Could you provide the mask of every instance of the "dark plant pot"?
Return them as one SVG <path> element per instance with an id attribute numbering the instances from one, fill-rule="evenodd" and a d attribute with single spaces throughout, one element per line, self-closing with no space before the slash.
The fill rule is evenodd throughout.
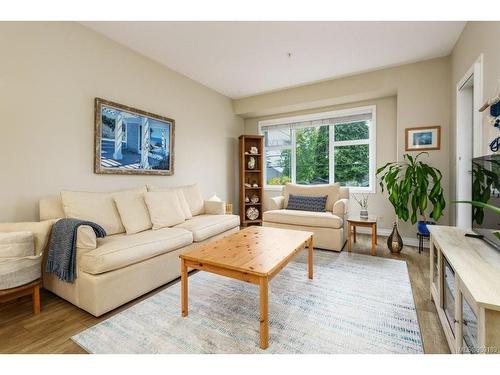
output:
<path id="1" fill-rule="evenodd" d="M 432 221 L 423 221 L 423 220 L 417 222 L 417 232 L 421 234 L 421 235 L 428 236 L 430 235 L 430 233 L 427 227 L 429 225 L 435 225 L 436 223 Z"/>
<path id="2" fill-rule="evenodd" d="M 387 245 L 391 253 L 395 253 L 396 254 L 401 252 L 403 247 L 403 242 L 401 237 L 399 233 L 398 233 L 396 221 L 393 226 L 393 229 L 387 240 Z"/>

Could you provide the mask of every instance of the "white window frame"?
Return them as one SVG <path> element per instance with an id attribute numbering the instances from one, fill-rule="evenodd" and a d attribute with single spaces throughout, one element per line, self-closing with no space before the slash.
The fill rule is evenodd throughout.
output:
<path id="1" fill-rule="evenodd" d="M 334 141 L 334 125 L 329 127 L 329 182 L 334 183 L 334 148 L 337 146 L 345 146 L 369 144 L 369 187 L 353 187 L 347 186 L 351 192 L 358 193 L 376 193 L 376 106 L 372 105 L 346 109 L 309 114 L 268 120 L 263 120 L 258 122 L 258 131 L 262 136 L 264 133 L 263 128 L 267 126 L 318 120 L 362 114 L 370 113 L 372 118 L 369 127 L 369 139 L 346 141 Z M 291 131 L 291 145 L 271 147 L 274 149 L 291 149 L 291 179 L 294 184 L 296 181 L 296 154 L 295 131 Z M 281 190 L 283 185 L 267 185 L 267 168 L 264 166 L 264 190 Z M 264 144 L 263 156 L 265 161 L 266 147 Z"/>

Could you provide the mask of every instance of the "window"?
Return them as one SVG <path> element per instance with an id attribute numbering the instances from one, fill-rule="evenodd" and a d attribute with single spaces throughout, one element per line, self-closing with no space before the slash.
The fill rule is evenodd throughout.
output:
<path id="1" fill-rule="evenodd" d="M 311 185 L 339 182 L 341 186 L 349 187 L 356 191 L 375 192 L 375 106 L 359 108 L 272 120 L 268 120 L 259 122 L 260 133 L 265 136 L 265 179 L 267 188 L 277 187 L 289 182 Z"/>

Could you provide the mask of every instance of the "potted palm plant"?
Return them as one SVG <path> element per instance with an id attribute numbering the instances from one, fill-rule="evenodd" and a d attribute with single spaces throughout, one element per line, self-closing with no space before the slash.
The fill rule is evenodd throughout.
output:
<path id="1" fill-rule="evenodd" d="M 426 225 L 428 217 L 436 221 L 443 215 L 443 211 L 446 205 L 441 184 L 442 174 L 438 169 L 423 162 L 420 159 L 423 154 L 429 155 L 425 152 L 421 152 L 414 157 L 409 154 L 404 154 L 402 162 L 390 162 L 377 169 L 377 176 L 380 176 L 380 185 L 383 193 L 387 189 L 388 198 L 394 209 L 397 218 L 406 222 L 410 220 L 412 224 L 417 223 L 419 215 L 421 219 L 421 224 Z M 398 232 L 397 223 L 395 221 L 392 232 L 388 239 L 388 246 L 391 252 L 398 253 L 402 250 L 403 244 L 401 237 Z M 430 215 L 426 215 L 430 210 Z"/>

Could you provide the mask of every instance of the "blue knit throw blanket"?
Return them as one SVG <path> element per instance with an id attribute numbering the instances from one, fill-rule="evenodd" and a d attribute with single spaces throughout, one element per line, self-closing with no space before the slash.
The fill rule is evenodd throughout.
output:
<path id="1" fill-rule="evenodd" d="M 65 218 L 59 220 L 54 224 L 49 244 L 46 267 L 45 272 L 52 273 L 56 275 L 62 281 L 73 283 L 76 277 L 76 248 L 78 227 L 82 225 L 88 225 L 93 229 L 97 237 L 101 238 L 106 236 L 105 230 L 99 225 L 95 223 L 77 219 Z"/>

